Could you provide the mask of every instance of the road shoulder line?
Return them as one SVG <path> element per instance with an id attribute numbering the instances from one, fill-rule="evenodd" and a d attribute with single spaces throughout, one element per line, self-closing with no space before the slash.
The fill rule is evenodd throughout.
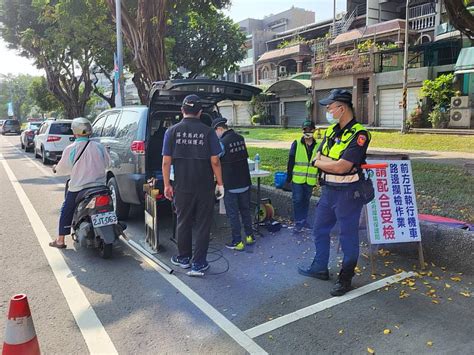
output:
<path id="1" fill-rule="evenodd" d="M 62 292 L 82 334 L 90 353 L 111 354 L 118 354 L 116 349 L 110 338 L 75 277 L 71 277 L 72 273 L 59 250 L 48 246 L 52 240 L 50 235 L 20 184 L 2 153 L 0 153 L 0 160 L 31 225 L 34 232 Z"/>
<path id="2" fill-rule="evenodd" d="M 333 297 L 315 304 L 277 318 L 254 327 L 243 332 L 253 339 L 257 337 L 284 326 L 320 312 L 327 309 L 351 300 L 376 290 L 400 281 L 406 278 L 414 276 L 415 272 L 403 272 L 377 281 L 356 289 L 340 297 Z"/>

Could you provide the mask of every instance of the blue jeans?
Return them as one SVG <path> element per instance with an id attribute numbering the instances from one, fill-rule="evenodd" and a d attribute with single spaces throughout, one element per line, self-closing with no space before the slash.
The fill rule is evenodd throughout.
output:
<path id="1" fill-rule="evenodd" d="M 333 188 L 329 186 L 323 186 L 319 203 L 316 209 L 313 233 L 315 239 L 316 255 L 313 263 L 314 267 L 314 271 L 327 271 L 330 251 L 330 231 L 338 221 L 340 228 L 340 234 L 339 238 L 344 255 L 340 277 L 344 277 L 350 280 L 354 275 L 354 270 L 357 264 L 359 253 L 359 221 L 363 205 L 360 201 L 353 198 L 356 187 L 354 186 Z"/>
<path id="2" fill-rule="evenodd" d="M 248 236 L 253 234 L 252 221 L 250 210 L 250 187 L 247 191 L 240 193 L 232 193 L 226 190 L 224 196 L 224 202 L 227 216 L 229 219 L 232 231 L 232 242 L 237 243 L 241 241 L 241 225 L 240 218 L 242 218 L 242 222 L 247 237 Z"/>
<path id="3" fill-rule="evenodd" d="M 59 235 L 69 235 L 71 231 L 71 225 L 76 205 L 76 198 L 79 192 L 73 192 L 67 191 L 66 193 L 65 200 L 61 208 L 61 212 L 59 222 Z"/>
<path id="4" fill-rule="evenodd" d="M 312 195 L 313 186 L 306 184 L 307 183 L 302 184 L 292 183 L 292 193 L 294 216 L 294 221 L 297 227 L 302 227 L 305 225 L 307 218 L 309 209 L 310 199 Z"/>

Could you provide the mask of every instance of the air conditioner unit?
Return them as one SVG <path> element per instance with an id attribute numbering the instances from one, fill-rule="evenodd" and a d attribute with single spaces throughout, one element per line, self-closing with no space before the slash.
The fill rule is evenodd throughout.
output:
<path id="1" fill-rule="evenodd" d="M 286 67 L 284 66 L 280 66 L 279 69 L 279 73 L 282 74 L 286 73 Z"/>
<path id="2" fill-rule="evenodd" d="M 451 128 L 469 128 L 471 127 L 471 123 L 472 109 L 470 108 L 455 109 L 451 108 L 449 126 Z"/>
<path id="3" fill-rule="evenodd" d="M 457 97 L 452 97 L 451 100 L 451 107 L 452 109 L 465 108 L 470 108 L 470 100 L 469 96 L 459 96 Z"/>

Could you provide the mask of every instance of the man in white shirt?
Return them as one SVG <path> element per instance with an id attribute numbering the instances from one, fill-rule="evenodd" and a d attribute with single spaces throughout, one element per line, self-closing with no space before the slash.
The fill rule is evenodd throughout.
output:
<path id="1" fill-rule="evenodd" d="M 58 237 L 52 242 L 48 245 L 61 249 L 66 248 L 65 236 L 70 234 L 72 220 L 76 205 L 76 198 L 80 191 L 89 188 L 106 185 L 106 170 L 110 162 L 109 154 L 101 143 L 89 140 L 92 130 L 90 122 L 85 118 L 77 118 L 72 121 L 71 128 L 76 139 L 74 143 L 65 148 L 61 158 L 57 165 L 53 166 L 53 170 L 59 174 L 67 175 L 70 174 L 70 180 L 66 197 L 61 209 L 61 213 L 59 221 L 59 228 Z"/>

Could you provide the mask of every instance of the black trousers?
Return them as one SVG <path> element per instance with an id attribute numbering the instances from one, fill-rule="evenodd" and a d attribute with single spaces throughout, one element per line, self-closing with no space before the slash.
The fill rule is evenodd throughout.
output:
<path id="1" fill-rule="evenodd" d="M 210 232 L 213 216 L 215 198 L 213 190 L 208 190 L 189 193 L 179 191 L 175 191 L 174 196 L 174 201 L 176 209 L 177 219 L 177 232 L 178 254 L 181 257 L 192 257 L 193 262 L 201 265 L 206 263 L 207 252 L 209 246 Z M 193 238 L 195 243 L 194 256 L 192 251 Z M 193 228 L 194 230 L 194 239 L 193 236 Z"/>

